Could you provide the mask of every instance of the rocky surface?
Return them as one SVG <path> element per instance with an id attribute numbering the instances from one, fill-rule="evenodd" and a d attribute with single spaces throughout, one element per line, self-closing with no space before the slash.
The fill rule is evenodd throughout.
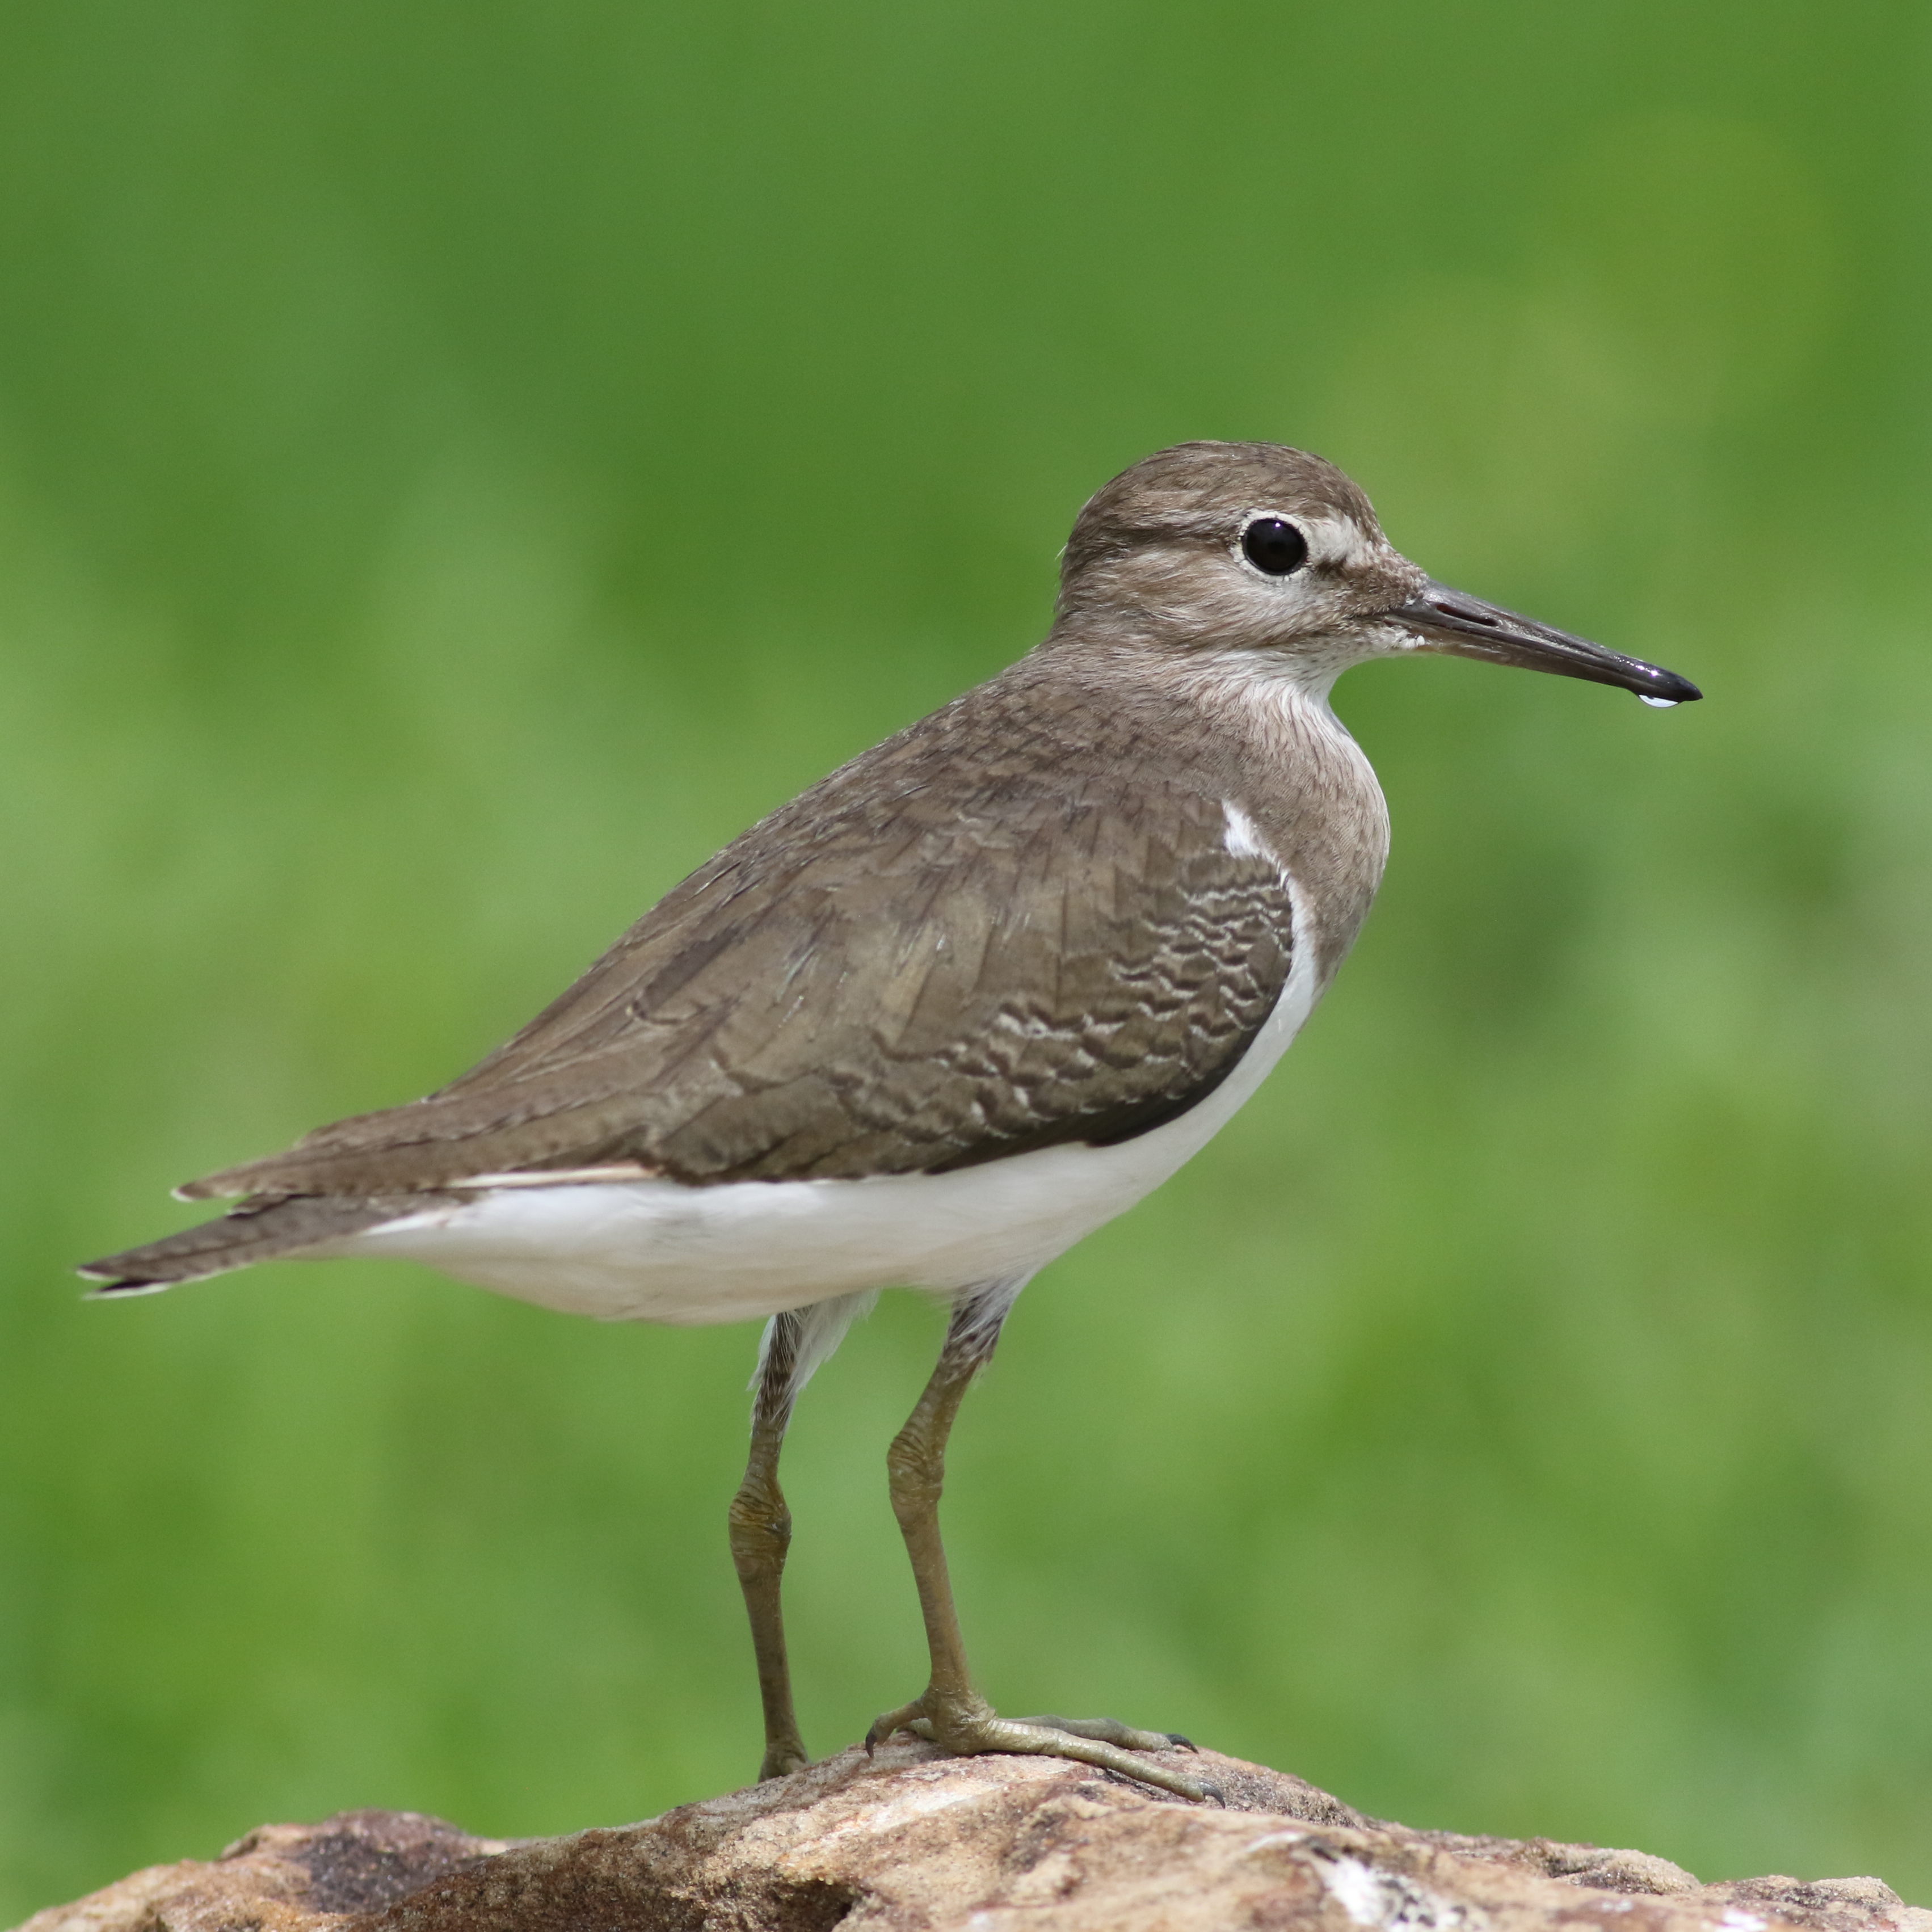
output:
<path id="1" fill-rule="evenodd" d="M 1706 1886 L 1670 1862 L 1640 1852 L 1422 1832 L 1371 1820 L 1295 1778 L 1204 1751 L 1187 1763 L 1217 1785 L 1225 1803 L 1193 1805 L 1076 1764 L 1013 1756 L 952 1760 L 910 1740 L 867 1756 L 856 1748 L 788 1778 L 676 1810 L 641 1824 L 514 1844 L 478 1840 L 442 1822 L 408 1814 L 352 1811 L 314 1825 L 264 1826 L 215 1859 L 154 1868 L 28 1921 L 21 1932 L 1003 1932 L 1051 1926 L 1057 1932 L 1932 1932 L 1932 1912 L 1908 1907 L 1877 1880 L 1770 1877 Z"/>

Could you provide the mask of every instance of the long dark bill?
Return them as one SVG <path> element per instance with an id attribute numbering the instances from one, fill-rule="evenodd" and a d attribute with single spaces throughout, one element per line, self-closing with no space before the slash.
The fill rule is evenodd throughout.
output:
<path id="1" fill-rule="evenodd" d="M 1431 580 L 1422 592 L 1391 614 L 1430 649 L 1503 664 L 1606 683 L 1627 689 L 1653 703 L 1667 705 L 1697 700 L 1702 695 L 1699 688 L 1680 676 L 1450 588 Z"/>

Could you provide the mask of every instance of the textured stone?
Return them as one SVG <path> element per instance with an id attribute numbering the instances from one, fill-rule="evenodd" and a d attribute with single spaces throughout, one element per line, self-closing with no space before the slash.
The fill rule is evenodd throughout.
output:
<path id="1" fill-rule="evenodd" d="M 867 1756 L 854 1748 L 797 1774 L 629 1826 L 511 1844 L 474 1838 L 442 1822 L 406 1814 L 356 1811 L 311 1826 L 262 1826 L 214 1861 L 158 1867 L 28 1921 L 21 1932 L 1007 1932 L 1050 1924 L 1055 1932 L 1932 1932 L 1932 1912 L 1906 1906 L 1878 1880 L 1757 1879 L 1707 1886 L 1668 1862 L 1637 1852 L 1423 1832 L 1372 1820 L 1294 1777 L 1204 1752 L 1188 1763 L 1217 1785 L 1225 1803 L 1196 1806 L 1080 1766 L 1039 1758 L 948 1759 L 908 1741 Z"/>

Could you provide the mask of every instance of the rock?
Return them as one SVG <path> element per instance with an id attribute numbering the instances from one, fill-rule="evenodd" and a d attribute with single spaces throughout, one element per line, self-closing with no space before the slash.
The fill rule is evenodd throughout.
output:
<path id="1" fill-rule="evenodd" d="M 1050 1924 L 1055 1932 L 1932 1932 L 1932 1912 L 1908 1907 L 1875 1878 L 1805 1882 L 1777 1876 L 1705 1886 L 1678 1866 L 1640 1852 L 1418 1831 L 1370 1820 L 1294 1777 L 1203 1751 L 1186 1762 L 1218 1786 L 1225 1803 L 1192 1805 L 1106 1773 L 1054 1760 L 1001 1756 L 952 1760 L 909 1739 L 868 1756 L 856 1747 L 788 1778 L 676 1810 L 643 1824 L 513 1844 L 476 1839 L 437 1820 L 380 1810 L 344 1813 L 315 1826 L 265 1826 L 212 1861 L 157 1867 L 28 1920 L 20 1932 L 1007 1932 Z"/>

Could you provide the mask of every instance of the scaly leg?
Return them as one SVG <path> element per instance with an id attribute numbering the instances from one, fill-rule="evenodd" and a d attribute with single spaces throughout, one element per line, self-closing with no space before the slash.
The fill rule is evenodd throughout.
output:
<path id="1" fill-rule="evenodd" d="M 763 1708 L 765 1748 L 758 1775 L 760 1780 L 786 1774 L 808 1763 L 794 1708 L 781 1602 L 782 1572 L 791 1536 L 792 1520 L 776 1474 L 780 1453 L 796 1398 L 795 1374 L 802 1324 L 797 1314 L 776 1316 L 767 1334 L 756 1384 L 750 1450 L 746 1474 L 729 1510 L 730 1545 L 750 1622 Z"/>
<path id="2" fill-rule="evenodd" d="M 1002 1324 L 1022 1282 L 994 1283 L 956 1304 L 938 1364 L 911 1416 L 890 1447 L 888 1466 L 892 1503 L 910 1558 L 929 1645 L 932 1675 L 926 1692 L 911 1704 L 878 1718 L 867 1735 L 869 1749 L 901 1729 L 910 1729 L 958 1755 L 996 1752 L 1058 1756 L 1112 1769 L 1196 1800 L 1210 1795 L 1210 1786 L 1130 1753 L 1186 1747 L 1178 1735 L 1139 1731 L 1109 1720 L 1001 1719 L 972 1684 L 966 1660 L 938 1525 L 945 1446 L 961 1402 L 974 1375 L 991 1358 Z"/>
<path id="3" fill-rule="evenodd" d="M 730 1547 L 749 1617 L 763 1707 L 766 1744 L 759 1779 L 782 1776 L 808 1763 L 794 1708 L 781 1602 L 782 1576 L 791 1534 L 791 1518 L 776 1475 L 782 1446 L 796 1400 L 817 1368 L 835 1351 L 851 1322 L 872 1306 L 876 1294 L 859 1293 L 818 1303 L 773 1317 L 766 1328 L 756 1374 L 751 1444 L 746 1474 L 729 1511 Z"/>

